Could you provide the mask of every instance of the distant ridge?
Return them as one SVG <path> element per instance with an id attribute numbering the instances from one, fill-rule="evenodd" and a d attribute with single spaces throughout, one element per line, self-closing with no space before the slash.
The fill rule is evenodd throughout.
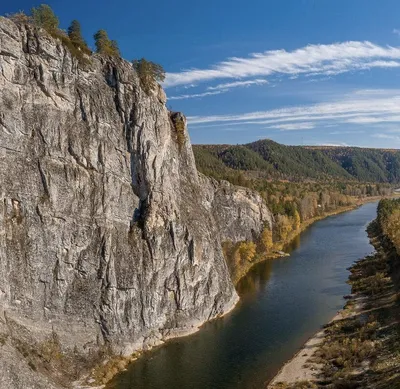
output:
<path id="1" fill-rule="evenodd" d="M 400 151 L 393 149 L 380 149 L 337 146 L 286 146 L 270 140 L 262 140 L 242 145 L 194 145 L 193 147 L 198 169 L 205 174 L 217 177 L 222 176 L 231 171 L 244 171 L 251 175 L 261 176 L 270 179 L 282 179 L 296 181 L 305 180 L 329 180 L 354 181 L 381 183 L 400 183 Z"/>

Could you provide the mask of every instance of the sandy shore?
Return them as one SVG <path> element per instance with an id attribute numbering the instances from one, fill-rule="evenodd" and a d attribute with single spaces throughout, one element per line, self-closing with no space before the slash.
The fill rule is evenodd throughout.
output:
<path id="1" fill-rule="evenodd" d="M 319 332 L 306 342 L 302 349 L 290 360 L 284 365 L 275 377 L 269 384 L 267 388 L 271 388 L 279 382 L 292 383 L 307 380 L 311 381 L 315 379 L 315 376 L 320 370 L 319 366 L 315 365 L 307 364 L 308 359 L 313 355 L 324 338 L 324 330 Z"/>
<path id="2" fill-rule="evenodd" d="M 302 381 L 314 381 L 316 377 L 321 371 L 322 366 L 320 365 L 310 363 L 308 360 L 313 355 L 325 338 L 325 330 L 321 330 L 308 340 L 300 351 L 282 367 L 278 373 L 267 386 L 267 389 L 271 389 L 278 383 L 282 382 L 290 384 Z M 360 299 L 352 299 L 353 304 L 349 310 L 345 308 L 338 312 L 337 315 L 329 322 L 331 323 L 335 321 L 350 317 L 360 312 L 363 305 Z"/>

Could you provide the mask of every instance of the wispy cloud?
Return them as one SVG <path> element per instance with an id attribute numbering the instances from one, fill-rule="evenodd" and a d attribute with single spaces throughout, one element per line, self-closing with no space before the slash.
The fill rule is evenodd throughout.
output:
<path id="1" fill-rule="evenodd" d="M 360 124 L 372 124 L 376 123 L 393 122 L 400 122 L 400 115 L 396 115 L 392 116 L 376 116 L 378 117 L 372 116 L 360 116 L 352 118 L 346 120 L 347 123 Z"/>
<path id="2" fill-rule="evenodd" d="M 366 132 L 362 130 L 357 130 L 351 131 L 347 130 L 343 130 L 341 131 L 334 131 L 329 133 L 329 135 L 341 135 L 341 136 L 345 134 L 361 134 Z M 327 125 L 326 127 L 328 127 Z"/>
<path id="3" fill-rule="evenodd" d="M 226 93 L 228 90 L 220 90 L 212 92 L 207 92 L 195 94 L 187 94 L 175 96 L 168 97 L 168 100 L 178 100 L 196 98 L 200 98 L 213 95 L 217 95 L 222 93 Z"/>
<path id="4" fill-rule="evenodd" d="M 393 95 L 390 89 L 385 96 L 383 93 L 378 94 L 372 93 L 369 95 L 360 95 L 356 93 L 350 96 L 346 96 L 339 100 L 326 103 L 293 107 L 264 111 L 250 112 L 238 115 L 193 116 L 188 118 L 190 125 L 205 124 L 216 124 L 241 122 L 248 124 L 267 124 L 272 125 L 278 123 L 284 124 L 290 122 L 328 122 L 325 124 L 334 124 L 338 122 L 357 124 L 366 124 L 393 121 L 400 121 L 400 95 Z"/>
<path id="5" fill-rule="evenodd" d="M 387 46 L 381 46 L 368 42 L 352 41 L 327 45 L 311 45 L 289 52 L 285 50 L 278 50 L 255 53 L 243 58 L 237 57 L 229 58 L 206 69 L 191 69 L 176 73 L 168 73 L 164 85 L 168 87 L 205 82 L 218 79 L 230 79 L 245 78 L 283 74 L 294 76 L 302 74 L 311 76 L 318 75 L 329 76 L 351 71 L 363 70 L 375 68 L 389 68 L 400 67 L 400 48 Z"/>
<path id="6" fill-rule="evenodd" d="M 386 139 L 394 140 L 398 142 L 400 142 L 400 136 L 392 135 L 383 133 L 379 133 L 377 134 L 373 134 L 372 136 L 377 138 Z"/>
<path id="7" fill-rule="evenodd" d="M 265 130 L 298 131 L 312 130 L 317 129 L 331 135 L 357 134 L 372 134 L 369 130 L 374 129 L 375 133 L 374 137 L 396 141 L 400 141 L 400 99 L 400 91 L 392 88 L 387 90 L 360 90 L 345 94 L 333 101 L 317 104 L 299 106 L 263 111 L 249 112 L 237 115 L 192 116 L 188 118 L 189 126 L 196 129 L 212 127 L 227 128 L 232 130 L 236 127 L 242 129 L 251 126 Z M 339 129 L 332 132 L 330 128 L 335 126 Z"/>
<path id="8" fill-rule="evenodd" d="M 209 90 L 218 90 L 229 89 L 239 87 L 246 87 L 254 85 L 261 85 L 266 84 L 269 82 L 267 80 L 261 79 L 254 79 L 256 80 L 240 81 L 235 82 L 220 84 L 215 86 L 211 86 L 206 89 Z"/>
<path id="9" fill-rule="evenodd" d="M 349 145 L 345 143 L 341 142 L 343 143 L 320 143 L 314 144 L 318 146 L 337 147 L 349 147 Z"/>
<path id="10" fill-rule="evenodd" d="M 256 80 L 241 81 L 226 83 L 208 87 L 206 92 L 190 94 L 186 94 L 168 97 L 168 100 L 179 100 L 196 98 L 200 98 L 208 96 L 216 95 L 229 92 L 232 88 L 243 87 L 247 87 L 255 85 L 261 85 L 269 83 L 267 80 L 259 79 L 254 79 Z M 188 86 L 184 86 L 185 89 L 187 89 L 198 86 L 195 84 L 189 84 Z"/>
<path id="11" fill-rule="evenodd" d="M 304 130 L 311 129 L 315 128 L 315 124 L 310 122 L 301 122 L 299 123 L 279 124 L 273 126 L 267 127 L 270 128 L 274 128 L 279 129 L 283 131 L 292 130 Z"/>
<path id="12" fill-rule="evenodd" d="M 392 32 L 392 33 L 397 35 L 400 36 L 400 29 L 398 29 L 394 28 Z"/>

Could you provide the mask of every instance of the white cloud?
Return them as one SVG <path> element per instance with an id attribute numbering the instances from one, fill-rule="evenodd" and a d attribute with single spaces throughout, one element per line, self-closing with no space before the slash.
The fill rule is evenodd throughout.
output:
<path id="1" fill-rule="evenodd" d="M 364 70 L 374 68 L 389 68 L 400 67 L 400 48 L 387 46 L 381 46 L 368 42 L 352 41 L 327 45 L 311 45 L 289 52 L 282 50 L 267 51 L 263 53 L 254 53 L 245 58 L 233 57 L 214 65 L 207 69 L 196 69 L 186 70 L 179 73 L 168 73 L 164 86 L 169 87 L 209 81 L 217 79 L 231 79 L 267 76 L 274 74 L 285 74 L 291 76 L 296 76 L 300 74 L 309 75 L 321 75 L 328 76 L 356 70 Z"/>
<path id="2" fill-rule="evenodd" d="M 251 112 L 235 115 L 194 116 L 188 118 L 189 126 L 195 128 L 208 128 L 212 127 L 227 128 L 231 131 L 237 127 L 241 130 L 250 126 L 257 126 L 264 129 L 275 129 L 283 131 L 319 129 L 332 135 L 359 134 L 372 135 L 368 130 L 374 129 L 378 134 L 372 136 L 393 140 L 397 142 L 400 138 L 397 134 L 400 133 L 400 90 L 389 89 L 385 92 L 384 90 L 369 90 L 355 91 L 351 94 L 345 94 L 341 99 L 325 103 L 284 108 L 272 110 Z M 333 131 L 329 128 L 339 126 L 338 130 Z"/>
<path id="3" fill-rule="evenodd" d="M 341 142 L 343 143 L 320 143 L 314 144 L 317 146 L 335 147 L 349 147 L 349 145 L 345 143 Z"/>
<path id="4" fill-rule="evenodd" d="M 283 131 L 290 130 L 302 130 L 311 129 L 315 128 L 315 124 L 310 122 L 302 122 L 298 123 L 293 123 L 276 125 L 268 127 L 269 128 L 274 128 L 279 129 Z"/>
<path id="5" fill-rule="evenodd" d="M 182 88 L 187 89 L 193 88 L 197 87 L 197 84 L 188 84 L 190 85 L 186 85 Z"/>
<path id="6" fill-rule="evenodd" d="M 393 116 L 376 116 L 378 117 L 372 116 L 359 116 L 354 118 L 348 119 L 345 121 L 346 123 L 361 124 L 370 124 L 388 122 L 400 122 L 400 115 L 397 115 Z"/>
<path id="7" fill-rule="evenodd" d="M 377 133 L 379 134 L 374 134 L 371 136 L 382 139 L 387 139 L 397 141 L 395 142 L 400 142 L 400 136 L 391 135 L 382 133 Z"/>
<path id="8" fill-rule="evenodd" d="M 267 80 L 261 79 L 254 79 L 256 80 L 240 81 L 234 82 L 221 84 L 212 87 L 208 87 L 207 90 L 214 90 L 229 89 L 237 87 L 247 87 L 253 85 L 261 85 L 266 84 L 269 82 Z"/>
<path id="9" fill-rule="evenodd" d="M 174 96 L 168 97 L 168 100 L 178 100 L 194 98 L 201 98 L 207 96 L 213 95 L 217 95 L 223 93 L 225 93 L 229 90 L 222 90 L 220 91 L 210 92 L 206 92 L 202 93 L 194 94 L 189 95 L 189 94 Z"/>
<path id="10" fill-rule="evenodd" d="M 365 96 L 369 97 L 374 96 L 382 96 L 387 97 L 400 95 L 400 89 L 358 89 L 360 90 L 353 91 L 348 95 L 349 97 L 354 96 Z"/>
<path id="11" fill-rule="evenodd" d="M 264 111 L 251 112 L 237 115 L 192 116 L 187 119 L 191 125 L 204 124 L 212 124 L 233 123 L 238 122 L 249 124 L 268 124 L 272 125 L 277 123 L 327 121 L 327 125 L 339 122 L 357 124 L 363 124 L 393 121 L 400 121 L 400 95 L 393 95 L 392 90 L 388 90 L 386 95 L 382 93 L 378 94 L 372 93 L 369 95 L 365 94 L 360 96 L 357 92 L 350 96 L 346 96 L 340 100 L 326 103 L 293 107 Z"/>
<path id="12" fill-rule="evenodd" d="M 395 28 L 394 28 L 392 32 L 392 33 L 397 35 L 400 36 L 400 30 Z"/>
<path id="13" fill-rule="evenodd" d="M 260 85 L 268 83 L 268 81 L 261 79 L 254 79 L 256 80 L 240 81 L 229 83 L 220 84 L 213 87 L 208 87 L 206 92 L 191 94 L 186 94 L 175 96 L 168 97 L 168 100 L 178 100 L 196 98 L 200 98 L 208 96 L 216 95 L 228 92 L 231 88 L 242 87 L 248 87 L 252 85 Z M 195 84 L 191 84 L 183 87 L 186 89 L 192 88 L 198 86 Z"/>
<path id="14" fill-rule="evenodd" d="M 335 131 L 328 133 L 331 135 L 336 135 L 353 134 L 362 134 L 366 132 L 362 130 L 348 131 L 350 130 L 343 130 L 341 131 Z M 326 127 L 328 127 L 327 125 Z"/>

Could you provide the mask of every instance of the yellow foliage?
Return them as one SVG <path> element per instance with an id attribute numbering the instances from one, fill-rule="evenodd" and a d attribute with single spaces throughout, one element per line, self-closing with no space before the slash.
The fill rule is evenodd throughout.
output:
<path id="1" fill-rule="evenodd" d="M 278 215 L 277 218 L 277 229 L 279 233 L 279 236 L 281 240 L 286 240 L 286 239 L 288 235 L 292 230 L 292 226 L 289 218 L 285 215 Z"/>
<path id="2" fill-rule="evenodd" d="M 243 260 L 250 261 L 255 257 L 256 251 L 256 244 L 253 242 L 241 242 L 239 246 L 239 250 L 240 256 Z"/>
<path id="3" fill-rule="evenodd" d="M 240 249 L 239 247 L 234 251 L 233 255 L 233 259 L 234 267 L 235 269 L 239 269 L 241 264 L 242 259 L 240 253 Z"/>
<path id="4" fill-rule="evenodd" d="M 388 216 L 386 222 L 384 226 L 384 231 L 386 235 L 390 238 L 397 250 L 400 250 L 400 209 L 396 209 Z"/>
<path id="5" fill-rule="evenodd" d="M 300 228 L 301 222 L 300 215 L 298 211 L 296 209 L 294 214 L 293 221 L 293 229 L 296 230 Z"/>
<path id="6" fill-rule="evenodd" d="M 262 232 L 260 237 L 261 249 L 266 252 L 272 249 L 273 245 L 273 236 L 272 232 L 270 228 L 266 227 Z"/>

